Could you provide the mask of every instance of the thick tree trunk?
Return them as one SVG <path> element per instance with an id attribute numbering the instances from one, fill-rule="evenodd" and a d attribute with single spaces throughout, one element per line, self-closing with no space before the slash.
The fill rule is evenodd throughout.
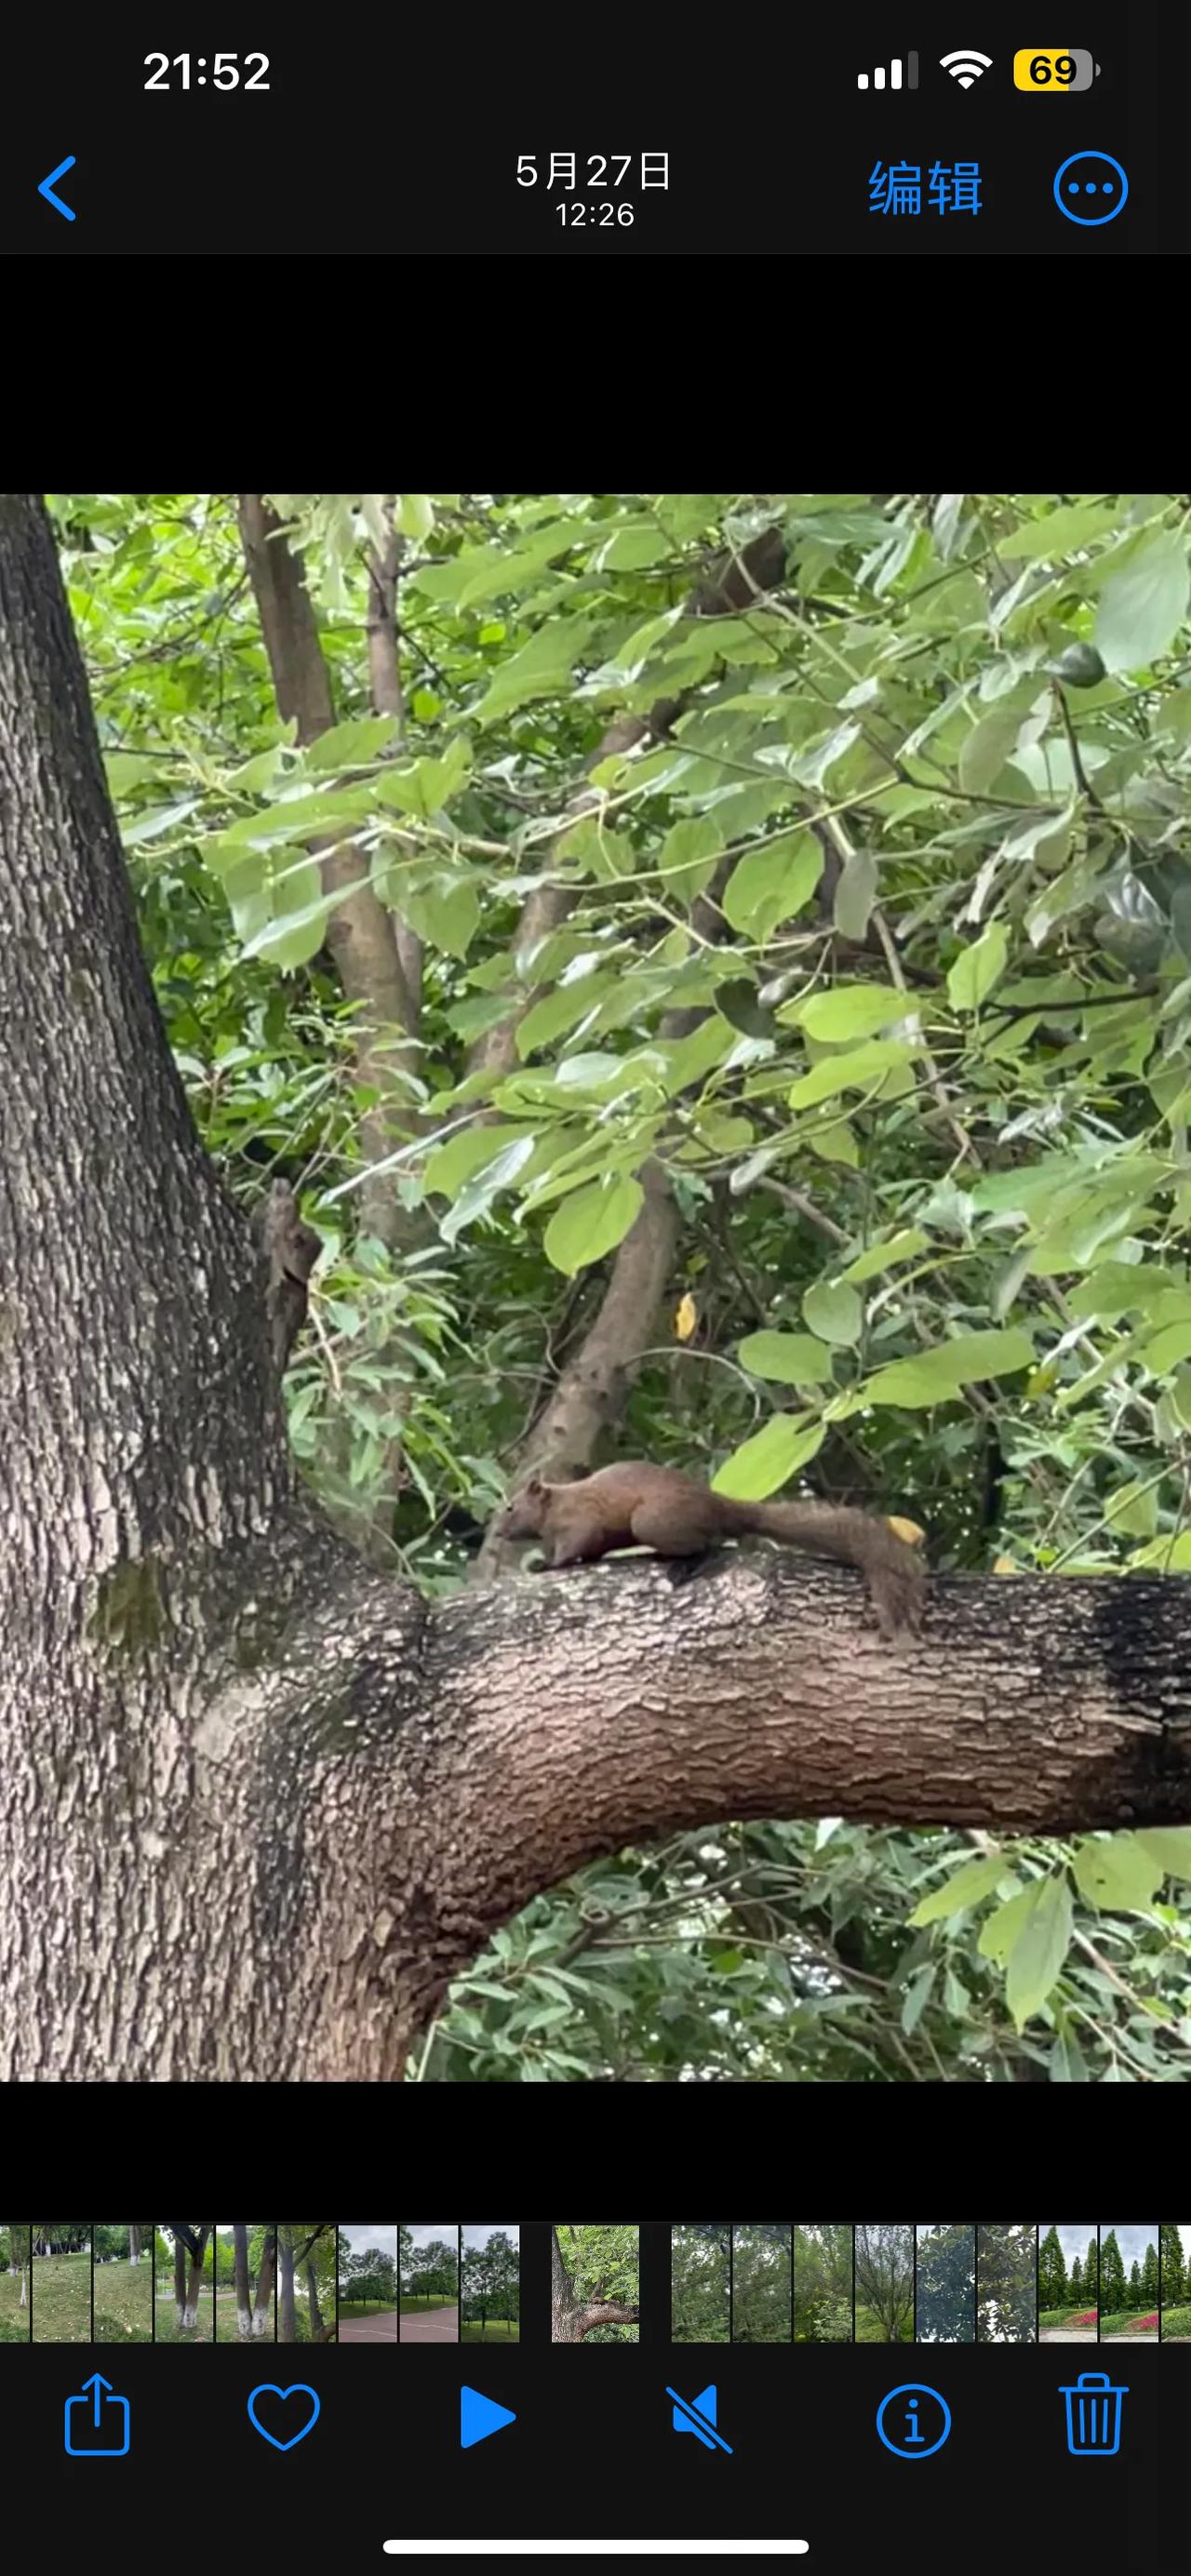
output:
<path id="1" fill-rule="evenodd" d="M 307 2261 L 306 2273 L 311 2341 L 325 2340 L 327 2333 L 322 2314 L 317 2277 L 313 2261 Z"/>
<path id="2" fill-rule="evenodd" d="M 77 652 L 43 511 L 24 497 L 0 499 L 0 1840 L 0 2080 L 391 2079 L 453 1977 L 508 1915 L 587 1860 L 626 1844 L 731 1818 L 819 1814 L 1048 1833 L 1191 1818 L 1191 1710 L 1186 1579 L 939 1582 L 915 1648 L 893 1653 L 872 1632 L 858 1579 L 764 1552 L 720 1564 L 678 1590 L 660 1565 L 595 1567 L 428 1603 L 366 1567 L 295 1493 L 265 1319 L 263 1267 L 250 1232 L 198 1145 L 142 960 Z"/>
<path id="3" fill-rule="evenodd" d="M 279 2231 L 278 2248 L 279 2270 L 279 2305 L 278 2340 L 286 2344 L 296 2342 L 295 2285 L 296 2260 L 293 2227 L 283 2225 Z"/>
<path id="4" fill-rule="evenodd" d="M 552 2338 L 554 2342 L 581 2342 L 595 2327 L 639 2321 L 638 2305 L 604 2301 L 582 2302 L 577 2298 L 572 2278 L 567 2271 L 559 2244 L 557 2228 L 551 2227 L 551 2292 Z"/>
<path id="5" fill-rule="evenodd" d="M 130 2223 L 129 2234 L 129 2259 L 131 2264 L 135 2265 L 139 2263 L 141 2251 L 139 2223 Z"/>
<path id="6" fill-rule="evenodd" d="M 247 2223 L 233 2223 L 234 2277 L 238 2337 L 246 2341 L 252 2333 L 252 2286 L 249 2269 Z"/>
<path id="7" fill-rule="evenodd" d="M 276 2276 L 277 2252 L 277 2234 L 275 2228 L 265 2226 L 250 2327 L 251 2334 L 258 2338 L 268 2337 L 271 2323 L 271 2307 Z"/>

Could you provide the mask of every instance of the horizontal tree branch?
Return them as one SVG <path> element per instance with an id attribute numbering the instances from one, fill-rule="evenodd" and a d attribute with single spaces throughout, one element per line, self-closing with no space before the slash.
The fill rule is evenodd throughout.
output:
<path id="1" fill-rule="evenodd" d="M 833 1815 L 879 1823 L 1058 1834 L 1191 1820 L 1191 1676 L 1185 1651 L 1190 1588 L 1183 1578 L 936 1578 L 921 1637 L 893 1648 L 871 1627 L 860 1580 L 760 1551 L 722 1556 L 683 1584 L 654 1559 L 522 1579 L 432 1605 L 420 1630 L 417 1677 L 404 1676 L 414 1735 L 394 1750 L 408 1818 L 411 1750 L 415 1742 L 417 1839 L 404 1853 L 403 1907 L 413 1906 L 418 1931 L 397 1971 L 411 2035 L 490 1932 L 539 1892 L 601 1854 L 681 1830 L 731 1819 Z"/>

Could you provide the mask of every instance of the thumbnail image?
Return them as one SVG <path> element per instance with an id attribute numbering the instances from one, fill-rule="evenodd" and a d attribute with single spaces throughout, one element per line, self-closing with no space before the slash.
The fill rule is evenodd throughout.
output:
<path id="1" fill-rule="evenodd" d="M 338 2343 L 397 2342 L 398 2232 L 396 2222 L 338 2225 Z"/>
<path id="2" fill-rule="evenodd" d="M 791 2224 L 733 2224 L 732 2233 L 732 2343 L 790 2343 L 792 2322 L 792 2287 Z"/>
<path id="3" fill-rule="evenodd" d="M 676 2343 L 728 2343 L 731 2338 L 731 2231 L 729 2223 L 698 2225 L 674 2225 L 671 2229 L 671 2340 Z"/>
<path id="4" fill-rule="evenodd" d="M 12 2223 L 0 2226 L 0 2342 L 29 2342 L 29 2277 L 31 2228 L 28 2223 Z"/>
<path id="5" fill-rule="evenodd" d="M 850 2224 L 793 2227 L 793 2338 L 795 2342 L 850 2342 L 853 2338 L 853 2230 Z"/>
<path id="6" fill-rule="evenodd" d="M 507 2343 L 519 2341 L 519 2291 L 520 2283 L 519 2226 L 463 2226 L 461 2232 L 460 2299 L 459 2340 L 465 2343 Z"/>
<path id="7" fill-rule="evenodd" d="M 920 2342 L 973 2342 L 976 2338 L 976 2225 L 934 2223 L 916 2228 L 915 2339 Z"/>
<path id="8" fill-rule="evenodd" d="M 217 2343 L 271 2342 L 276 2339 L 275 2295 L 277 2263 L 277 2229 L 275 2223 L 217 2223 L 214 2234 L 215 2330 Z"/>
<path id="9" fill-rule="evenodd" d="M 909 2224 L 856 2225 L 854 2246 L 856 2342 L 912 2342 L 914 2323 L 914 2230 Z"/>
<path id="10" fill-rule="evenodd" d="M 91 2324 L 91 2222 L 32 2225 L 32 2260 L 29 2278 L 33 2342 L 38 2343 L 89 2343 Z"/>
<path id="11" fill-rule="evenodd" d="M 334 2222 L 308 2223 L 281 2224 L 278 2228 L 278 2341 L 285 2344 L 334 2342 L 336 2338 L 336 2230 Z"/>
<path id="12" fill-rule="evenodd" d="M 1158 2343 L 1159 2336 L 1159 2226 L 1122 2225 L 1101 2226 L 1099 2237 L 1099 2333 L 1101 2341 Z"/>
<path id="13" fill-rule="evenodd" d="M 153 2341 L 152 2223 L 95 2223 L 93 2228 L 92 2283 L 92 2340 L 96 2345 Z"/>
<path id="14" fill-rule="evenodd" d="M 579 2226 L 565 2225 L 551 2228 L 551 2330 L 553 2342 L 634 2343 L 639 2341 L 640 2291 L 639 2268 L 639 2229 L 636 2225 Z"/>
<path id="15" fill-rule="evenodd" d="M 1098 2340 L 1099 2288 L 1098 2228 L 1074 2223 L 1040 2227 L 1038 2259 L 1038 2325 L 1040 2342 L 1092 2343 Z"/>
<path id="16" fill-rule="evenodd" d="M 459 2342 L 459 2232 L 458 2227 L 426 2224 L 400 2227 L 400 2340 L 413 2343 Z"/>
<path id="17" fill-rule="evenodd" d="M 976 2277 L 977 2342 L 1034 2342 L 1037 2338 L 1037 2230 L 1035 2224 L 980 2225 L 977 2230 Z"/>
<path id="18" fill-rule="evenodd" d="M 1160 2226 L 1160 2245 L 1161 2341 L 1191 2341 L 1191 2223 Z M 3 2332 L 2 2313 L 0 2309 L 0 2336 Z"/>
<path id="19" fill-rule="evenodd" d="M 214 2338 L 214 2226 L 178 2222 L 157 2225 L 154 2231 L 154 2266 L 155 2286 L 154 2339 L 157 2344 L 210 2343 Z"/>

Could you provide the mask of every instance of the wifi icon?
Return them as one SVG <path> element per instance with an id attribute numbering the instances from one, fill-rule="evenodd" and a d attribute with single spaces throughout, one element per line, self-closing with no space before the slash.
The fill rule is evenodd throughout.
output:
<path id="1" fill-rule="evenodd" d="M 940 58 L 940 64 L 965 89 L 973 85 L 985 70 L 991 67 L 991 58 L 971 48 L 959 48 Z"/>

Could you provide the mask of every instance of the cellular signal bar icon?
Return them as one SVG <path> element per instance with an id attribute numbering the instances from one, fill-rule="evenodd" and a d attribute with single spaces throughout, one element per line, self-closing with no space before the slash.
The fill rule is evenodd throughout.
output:
<path id="1" fill-rule="evenodd" d="M 907 53 L 905 86 L 912 90 L 918 87 L 918 55 L 916 51 Z M 901 58 L 894 58 L 889 67 L 888 87 L 894 91 L 900 91 L 903 86 L 903 64 Z M 871 76 L 871 86 L 878 91 L 884 91 L 887 85 L 886 70 L 883 65 L 877 65 Z M 856 76 L 858 89 L 867 90 L 870 86 L 870 75 L 865 71 Z"/>

